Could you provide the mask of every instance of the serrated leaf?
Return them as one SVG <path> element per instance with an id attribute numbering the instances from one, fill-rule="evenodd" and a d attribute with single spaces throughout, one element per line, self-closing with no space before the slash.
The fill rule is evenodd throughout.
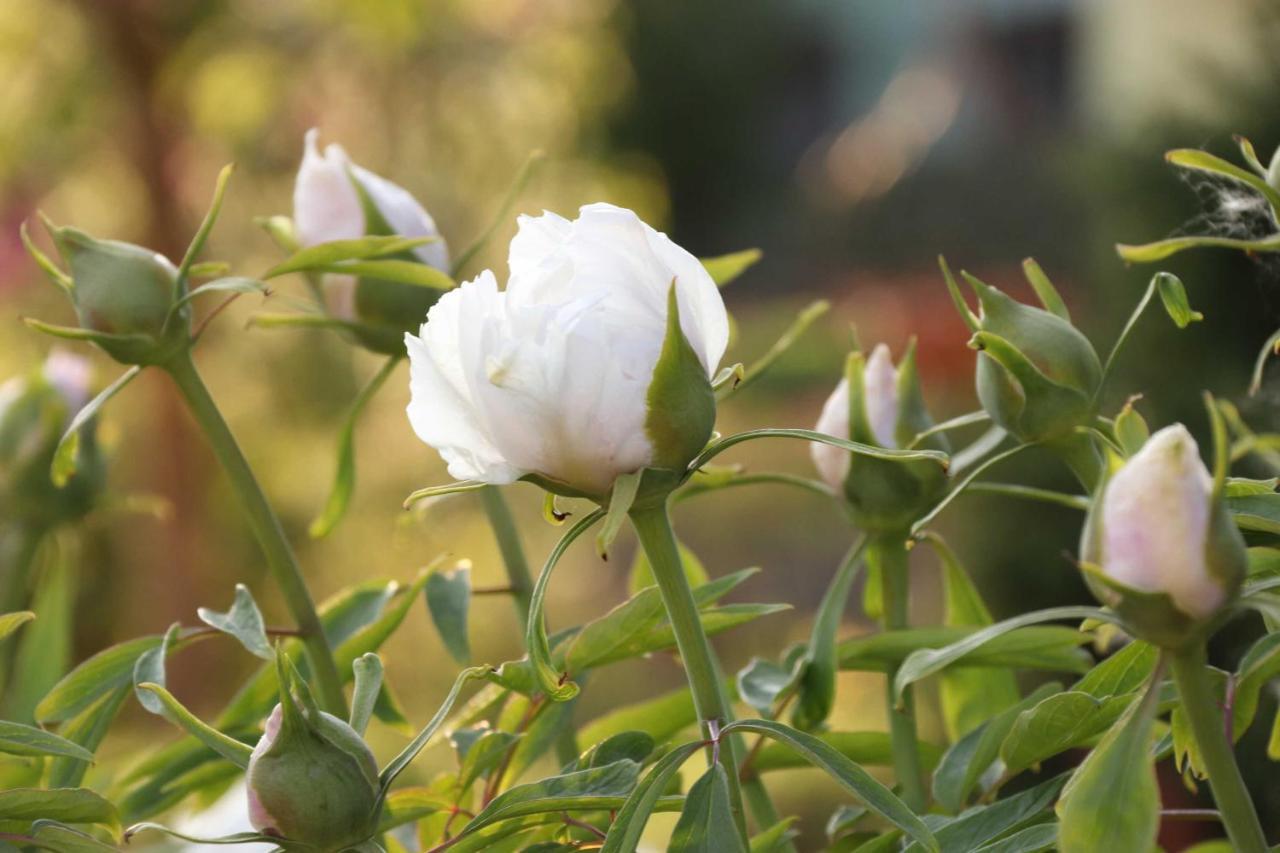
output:
<path id="1" fill-rule="evenodd" d="M 265 624 L 260 610 L 249 589 L 243 584 L 236 584 L 233 604 L 227 612 L 223 613 L 202 607 L 197 610 L 198 617 L 206 624 L 235 638 L 250 653 L 265 660 L 274 660 L 274 652 L 266 633 Z"/>
<path id="2" fill-rule="evenodd" d="M 717 761 L 691 787 L 686 795 L 684 807 L 668 844 L 668 852 L 675 853 L 746 853 L 747 845 L 739 833 L 732 814 L 728 778 L 723 765 Z"/>
<path id="3" fill-rule="evenodd" d="M 456 661 L 464 665 L 470 662 L 470 651 L 468 635 L 468 616 L 471 594 L 470 566 L 460 566 L 450 571 L 432 573 L 425 583 L 425 597 L 432 620 L 447 650 Z"/>

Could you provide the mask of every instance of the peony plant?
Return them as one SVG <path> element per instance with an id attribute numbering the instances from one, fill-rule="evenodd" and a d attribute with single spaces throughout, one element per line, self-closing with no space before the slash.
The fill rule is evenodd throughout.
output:
<path id="1" fill-rule="evenodd" d="M 1025 304 L 964 272 L 976 312 L 944 260 L 942 278 L 971 334 L 977 409 L 935 423 L 910 340 L 896 363 L 888 344 L 853 351 L 813 430 L 765 427 L 721 436 L 718 413 L 784 354 L 827 306 L 811 305 L 757 363 L 723 365 L 733 336 L 722 288 L 752 265 L 758 251 L 701 259 L 621 206 L 588 203 L 571 219 L 549 212 L 517 216 L 505 284 L 489 269 L 457 282 L 520 198 L 537 157 L 518 176 L 490 226 L 452 260 L 438 223 L 406 189 L 306 134 L 291 215 L 259 220 L 288 256 L 259 275 L 235 276 L 201 258 L 231 174 L 220 176 L 210 211 L 181 260 L 44 221 L 56 262 L 24 227 L 21 236 L 36 263 L 72 303 L 74 326 L 27 320 L 38 331 L 97 346 L 127 370 L 91 400 L 85 363 L 58 350 L 41 370 L 0 385 L 0 673 L 7 687 L 0 731 L 0 848 L 74 853 L 163 838 L 294 851 L 635 851 L 651 841 L 673 851 L 920 850 L 1154 850 L 1165 808 L 1154 767 L 1170 757 L 1190 785 L 1205 779 L 1216 808 L 1195 814 L 1220 824 L 1237 851 L 1268 850 L 1259 810 L 1236 765 L 1233 743 L 1255 723 L 1264 688 L 1280 674 L 1280 502 L 1275 481 L 1231 475 L 1245 455 L 1280 474 L 1272 436 L 1254 433 L 1230 402 L 1206 396 L 1214 460 L 1207 466 L 1187 426 L 1151 430 L 1131 400 L 1109 417 L 1107 383 L 1130 332 L 1157 295 L 1176 326 L 1200 320 L 1177 277 L 1158 272 L 1104 360 L 1034 260 L 1023 269 L 1041 307 Z M 353 498 L 353 432 L 360 409 L 389 381 L 410 390 L 406 424 L 445 464 L 453 482 L 420 488 L 405 503 L 416 511 L 451 493 L 477 497 L 502 551 L 509 596 L 526 648 L 517 660 L 473 662 L 469 638 L 470 562 L 442 556 L 412 576 L 365 581 L 317 602 L 282 526 L 192 358 L 218 308 L 198 315 L 199 301 L 268 293 L 267 282 L 299 276 L 312 301 L 296 313 L 259 312 L 252 325 L 323 327 L 385 359 L 343 423 L 333 487 L 310 532 L 330 533 Z M 173 380 L 233 489 L 294 624 L 269 627 L 249 587 L 235 583 L 231 606 L 103 650 L 46 684 L 32 677 L 57 604 L 43 589 L 41 543 L 79 528 L 103 500 L 104 456 L 95 430 L 106 404 L 146 368 Z M 711 573 L 674 533 L 683 503 L 737 486 L 787 486 L 822 498 L 849 518 L 852 545 L 832 574 L 804 641 L 728 673 L 710 640 L 786 606 L 722 601 L 753 573 Z M 954 501 L 976 492 L 1051 503 L 1082 512 L 1078 567 L 1100 606 L 1069 605 L 995 620 L 960 558 L 933 527 Z M 605 572 L 618 534 L 630 524 L 640 544 L 626 600 L 577 625 L 550 632 L 544 607 L 558 561 L 591 530 Z M 384 644 L 411 618 L 419 595 L 459 673 L 443 703 L 431 712 L 403 708 L 383 668 Z M 210 723 L 190 711 L 168 686 L 171 658 L 192 645 L 224 639 L 259 665 Z M 675 654 L 688 685 L 582 722 L 574 712 L 596 669 L 655 654 Z M 818 837 L 779 812 L 772 772 L 803 765 L 825 772 L 846 799 Z M 172 723 L 177 738 L 141 748 L 120 767 L 93 764 L 121 709 L 132 703 Z M 846 731 L 840 721 L 840 670 L 883 675 L 887 731 Z M 716 462 L 724 451 L 767 437 L 809 442 L 816 478 Z M 1003 482 L 986 476 L 1012 455 L 1044 451 L 1076 475 L 1079 494 Z M 530 485 L 542 491 L 545 519 L 566 529 L 535 576 L 507 497 L 526 498 Z M 1262 632 L 1231 673 L 1209 666 L 1208 641 L 1247 610 L 1262 614 Z M 184 814 L 233 789 L 245 829 L 198 840 L 182 829 Z M 1276 182 L 1242 141 L 1252 173 L 1197 152 L 1174 152 L 1175 165 L 1214 171 L 1273 202 Z M 923 581 L 909 570 L 920 545 L 938 558 L 943 624 L 920 624 Z M 859 608 L 880 625 L 873 635 L 840 637 L 857 578 L 866 576 Z M 417 733 L 382 766 L 369 726 Z M 1184 238 L 1120 251 L 1135 262 L 1212 241 Z M 917 717 L 934 695 L 921 684 L 936 684 L 942 734 L 930 735 Z M 647 827 L 655 812 L 677 813 L 669 834 Z M 1069 676 L 1028 689 L 1023 670 Z"/>

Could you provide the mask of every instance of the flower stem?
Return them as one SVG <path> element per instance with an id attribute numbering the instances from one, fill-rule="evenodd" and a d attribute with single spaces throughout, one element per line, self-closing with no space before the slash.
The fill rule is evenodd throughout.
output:
<path id="1" fill-rule="evenodd" d="M 182 351 L 163 366 L 173 379 L 188 404 L 188 408 L 203 432 L 239 499 L 251 528 L 263 551 L 269 569 L 297 625 L 313 671 L 322 703 L 327 711 L 343 719 L 347 716 L 345 697 L 333 655 L 295 555 L 278 518 L 271 507 L 228 426 L 196 369 L 188 351 Z"/>
<path id="2" fill-rule="evenodd" d="M 886 677 L 886 708 L 888 717 L 896 778 L 902 790 L 904 802 L 916 812 L 922 812 L 928 801 L 919 755 L 918 738 L 913 692 L 910 688 L 903 694 L 901 708 L 895 700 L 893 687 L 897 668 L 891 666 Z M 909 581 L 906 536 L 899 534 L 885 534 L 872 539 L 868 547 L 868 559 L 880 568 L 883 599 L 882 625 L 886 631 L 906 629 L 909 622 Z"/>
<path id="3" fill-rule="evenodd" d="M 638 537 L 650 564 L 673 630 L 704 736 L 707 740 L 718 742 L 718 750 L 709 746 L 710 755 L 716 755 L 726 771 L 730 787 L 730 801 L 735 821 L 743 838 L 746 834 L 735 742 L 732 737 L 720 738 L 719 731 L 732 720 L 732 713 L 719 676 L 719 667 L 702 625 L 699 612 L 686 577 L 665 504 L 632 509 L 630 516 Z"/>
<path id="4" fill-rule="evenodd" d="M 482 504 L 497 542 L 508 581 L 506 590 L 512 599 L 522 632 L 528 621 L 533 583 L 528 562 L 510 506 L 498 487 L 490 485 L 483 488 L 479 492 Z M 563 765 L 579 757 L 579 750 L 576 735 L 572 725 L 564 725 L 556 740 L 556 757 Z"/>
<path id="5" fill-rule="evenodd" d="M 1207 773 L 1212 791 L 1233 848 L 1242 853 L 1265 853 L 1268 848 L 1258 816 L 1238 768 L 1231 745 L 1227 739 L 1223 714 L 1214 701 L 1215 693 L 1208 677 L 1205 647 L 1200 644 L 1169 656 L 1182 707 L 1189 721 Z"/>

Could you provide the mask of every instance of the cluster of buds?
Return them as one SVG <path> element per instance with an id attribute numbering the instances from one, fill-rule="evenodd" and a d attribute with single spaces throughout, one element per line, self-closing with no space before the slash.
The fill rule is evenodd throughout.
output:
<path id="1" fill-rule="evenodd" d="M 899 365 L 895 368 L 887 345 L 878 344 L 867 358 L 855 350 L 846 361 L 846 374 L 826 402 L 814 430 L 833 436 L 886 449 L 904 449 L 934 425 L 923 400 L 915 362 L 915 344 L 912 340 Z M 833 446 L 815 443 L 810 446 L 814 463 L 827 485 L 847 499 L 857 525 L 871 532 L 902 533 L 939 500 L 946 486 L 946 471 L 931 460 L 889 460 L 854 454 Z M 947 452 L 950 446 L 944 434 L 925 435 L 918 448 Z"/>
<path id="2" fill-rule="evenodd" d="M 90 399 L 91 368 L 85 359 L 55 349 L 40 370 L 8 380 L 0 388 L 0 517 L 40 529 L 79 518 L 92 508 L 105 480 L 105 463 L 92 424 L 82 428 L 76 448 L 75 473 L 60 485 L 51 479 L 51 467 L 58 444 L 73 417 Z"/>

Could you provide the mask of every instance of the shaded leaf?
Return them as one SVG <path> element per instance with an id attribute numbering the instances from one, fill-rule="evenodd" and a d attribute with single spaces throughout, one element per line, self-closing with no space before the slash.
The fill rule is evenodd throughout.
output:
<path id="1" fill-rule="evenodd" d="M 245 649 L 254 655 L 265 660 L 273 660 L 274 654 L 271 644 L 267 636 L 263 617 L 249 589 L 244 584 L 237 584 L 235 588 L 235 598 L 229 611 L 223 613 L 202 607 L 197 609 L 197 614 L 201 621 L 212 627 L 237 639 Z"/>
<path id="2" fill-rule="evenodd" d="M 470 566 L 461 565 L 450 571 L 433 573 L 426 579 L 425 590 L 426 601 L 433 622 L 447 650 L 456 661 L 465 665 L 470 661 L 470 651 L 468 635 L 468 615 L 471 593 Z"/>
<path id="3" fill-rule="evenodd" d="M 717 761 L 691 787 L 686 795 L 684 807 L 670 839 L 667 850 L 672 853 L 746 853 L 747 845 L 739 834 L 732 812 L 728 779 L 724 766 Z"/>

